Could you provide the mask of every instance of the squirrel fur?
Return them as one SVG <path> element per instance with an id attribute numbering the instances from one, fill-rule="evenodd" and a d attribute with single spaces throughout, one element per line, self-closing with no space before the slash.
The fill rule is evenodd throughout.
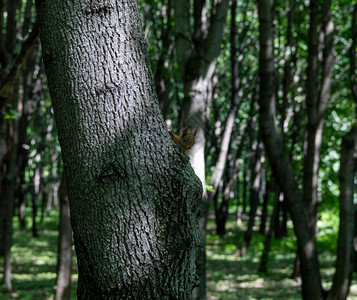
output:
<path id="1" fill-rule="evenodd" d="M 183 129 L 182 135 L 178 135 L 174 134 L 171 130 L 169 132 L 171 136 L 174 141 L 185 155 L 187 155 L 189 150 L 192 148 L 195 142 L 195 137 L 197 132 L 197 128 L 195 131 L 191 131 L 189 128 L 185 127 Z"/>

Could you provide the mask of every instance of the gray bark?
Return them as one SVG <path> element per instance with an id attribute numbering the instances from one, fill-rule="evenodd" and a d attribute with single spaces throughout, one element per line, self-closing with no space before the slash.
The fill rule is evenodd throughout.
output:
<path id="1" fill-rule="evenodd" d="M 45 64 L 63 156 L 79 272 L 77 299 L 190 299 L 193 287 L 197 282 L 195 274 L 195 262 L 201 242 L 197 224 L 197 212 L 201 202 L 202 186 L 191 167 L 188 158 L 184 156 L 172 141 L 164 124 L 156 98 L 137 2 L 131 0 L 82 3 L 82 1 L 37 1 L 37 8 Z"/>

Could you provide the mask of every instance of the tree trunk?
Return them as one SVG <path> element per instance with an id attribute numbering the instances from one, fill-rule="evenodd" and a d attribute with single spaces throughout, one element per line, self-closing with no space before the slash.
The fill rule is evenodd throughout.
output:
<path id="1" fill-rule="evenodd" d="M 268 216 L 268 208 L 269 200 L 271 195 L 272 185 L 272 180 L 269 180 L 266 184 L 266 190 L 264 194 L 262 208 L 262 212 L 260 225 L 259 232 L 260 234 L 265 235 L 266 233 L 266 224 Z M 274 213 L 271 217 L 271 224 L 274 223 L 275 221 L 275 217 Z M 274 227 L 271 225 L 270 225 L 270 227 Z"/>
<path id="2" fill-rule="evenodd" d="M 184 87 L 184 97 L 181 117 L 179 122 L 181 126 L 185 125 L 197 129 L 196 139 L 196 143 L 189 153 L 190 160 L 193 168 L 196 174 L 200 179 L 204 190 L 206 185 L 205 180 L 205 144 L 206 138 L 205 134 L 206 128 L 207 113 L 209 105 L 209 88 L 215 69 L 217 56 L 219 55 L 222 38 L 229 4 L 229 0 L 219 0 L 212 3 L 210 20 L 208 21 L 206 9 L 203 1 L 194 1 L 193 12 L 194 25 L 191 29 L 190 1 L 184 0 L 174 1 L 175 19 L 175 43 L 179 69 L 183 79 Z M 204 252 L 198 262 L 198 272 L 200 275 L 200 285 L 194 292 L 194 299 L 205 299 L 206 295 L 205 284 L 205 267 L 203 264 L 206 260 Z M 206 193 L 204 193 L 203 201 L 199 221 L 202 240 L 205 241 L 206 231 L 206 227 L 209 205 L 209 199 Z"/>
<path id="3" fill-rule="evenodd" d="M 239 133 L 235 143 L 238 147 L 234 154 L 228 156 L 227 159 L 225 172 L 223 181 L 222 192 L 222 200 L 218 207 L 218 211 L 216 208 L 216 225 L 218 235 L 224 235 L 226 232 L 226 223 L 228 219 L 229 207 L 230 198 L 234 198 L 234 189 L 237 184 L 240 165 L 239 158 L 242 152 L 244 144 L 244 133 L 242 135 Z M 241 222 L 241 213 L 239 205 L 239 193 L 237 193 L 236 198 L 238 199 L 237 208 L 237 223 Z M 245 132 L 245 126 L 241 126 L 240 131 L 241 132 Z M 229 147 L 232 153 L 233 152 L 231 147 Z"/>
<path id="4" fill-rule="evenodd" d="M 340 182 L 340 226 L 338 238 L 337 256 L 335 269 L 335 273 L 331 290 L 328 295 L 328 300 L 341 300 L 346 299 L 352 279 L 353 265 L 353 237 L 355 225 L 355 212 L 356 208 L 353 200 L 355 175 L 357 170 L 357 123 L 344 138 L 341 147 L 341 154 L 339 178 Z"/>
<path id="5" fill-rule="evenodd" d="M 1 242 L 0 247 L 1 251 L 0 256 L 4 256 L 4 276 L 3 278 L 6 291 L 11 292 L 12 288 L 11 273 L 12 273 L 11 258 L 11 252 L 13 228 L 12 222 L 14 202 L 16 173 L 16 161 L 17 139 L 16 140 L 17 132 L 17 120 L 11 119 L 6 120 L 6 153 L 1 163 L 1 179 L 0 208 L 1 206 L 0 215 L 0 224 L 1 228 L 0 241 Z M 17 95 L 15 95 L 11 98 L 17 99 Z"/>
<path id="6" fill-rule="evenodd" d="M 161 37 L 162 44 L 161 51 L 154 76 L 154 80 L 157 93 L 158 97 L 159 104 L 165 120 L 168 116 L 170 105 L 172 101 L 170 101 L 170 89 L 171 83 L 169 74 L 172 73 L 173 49 L 174 48 L 172 36 L 172 11 L 172 0 L 166 0 L 161 9 L 161 23 L 160 30 L 162 30 Z M 151 18 L 149 21 L 152 22 Z M 164 21 L 166 18 L 166 22 Z"/>
<path id="7" fill-rule="evenodd" d="M 271 8 L 268 0 L 258 0 L 259 28 L 260 36 L 259 40 L 260 44 L 259 70 L 260 74 L 259 125 L 262 138 L 265 148 L 275 179 L 286 198 L 294 225 L 294 229 L 296 234 L 302 262 L 302 291 L 303 299 L 308 300 L 308 299 L 315 300 L 321 299 L 321 280 L 313 227 L 310 221 L 310 214 L 306 209 L 296 181 L 294 172 L 288 157 L 284 151 L 284 146 L 275 124 L 275 84 L 274 69 L 273 42 Z"/>
<path id="8" fill-rule="evenodd" d="M 357 209 L 354 203 L 353 195 L 355 191 L 355 186 L 354 182 L 357 169 L 357 125 L 356 121 L 349 133 L 347 133 L 343 139 L 341 147 L 340 169 L 339 173 L 340 187 L 340 225 L 338 239 L 338 243 L 336 264 L 332 287 L 327 298 L 329 300 L 339 300 L 346 299 L 350 286 L 352 277 L 352 273 L 356 271 L 357 229 Z M 357 118 L 357 94 L 356 71 L 356 56 L 357 34 L 357 4 L 355 4 L 352 14 L 351 30 L 352 40 L 350 51 L 350 77 L 351 91 L 355 104 L 355 114 Z"/>
<path id="9" fill-rule="evenodd" d="M 189 160 L 174 144 L 165 126 L 156 98 L 137 1 L 96 2 L 84 3 L 78 0 L 58 1 L 36 1 L 45 64 L 63 156 L 79 274 L 77 295 L 79 299 L 191 299 L 192 289 L 197 283 L 195 263 L 201 242 L 197 224 L 197 216 L 202 197 L 202 185 L 192 170 Z"/>
<path id="10" fill-rule="evenodd" d="M 72 228 L 70 222 L 70 211 L 65 178 L 63 176 L 59 190 L 60 206 L 59 233 L 58 251 L 57 266 L 57 276 L 56 291 L 55 300 L 69 300 L 70 298 L 71 285 L 72 261 Z"/>
<path id="11" fill-rule="evenodd" d="M 277 213 L 278 209 L 279 200 L 280 196 L 279 193 L 275 193 L 274 197 L 274 201 L 273 210 L 270 220 L 270 226 L 264 242 L 264 250 L 263 248 L 260 264 L 258 270 L 258 272 L 267 273 L 268 271 L 269 254 L 271 247 L 271 242 L 273 235 L 275 223 L 275 217 Z"/>
<path id="12" fill-rule="evenodd" d="M 238 60 L 237 53 L 236 37 L 237 33 L 236 22 L 236 13 L 237 1 L 233 0 L 231 6 L 231 26 L 230 33 L 231 55 L 231 70 L 232 74 L 231 85 L 231 89 L 232 93 L 231 98 L 231 102 L 228 115 L 226 121 L 218 156 L 213 173 L 212 173 L 209 185 L 212 186 L 213 190 L 212 192 L 208 192 L 208 196 L 212 199 L 217 191 L 219 183 L 220 183 L 223 176 L 227 158 L 228 152 L 237 112 L 242 101 L 241 97 L 239 95 L 240 82 L 239 71 L 240 67 L 241 59 Z"/>
<path id="13" fill-rule="evenodd" d="M 253 155 L 251 171 L 251 183 L 249 197 L 250 209 L 249 214 L 249 218 L 247 228 L 244 235 L 244 238 L 240 253 L 241 256 L 245 256 L 251 241 L 253 234 L 253 228 L 255 221 L 257 210 L 259 206 L 260 202 L 260 197 L 259 193 L 261 185 L 262 169 L 262 163 L 261 161 L 263 153 L 262 144 L 259 140 L 253 150 Z"/>

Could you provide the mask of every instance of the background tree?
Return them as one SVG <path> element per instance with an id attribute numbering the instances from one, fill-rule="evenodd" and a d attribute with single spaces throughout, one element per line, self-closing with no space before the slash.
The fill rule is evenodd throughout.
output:
<path id="1" fill-rule="evenodd" d="M 196 0 L 193 1 L 193 16 L 190 9 L 191 1 L 181 0 L 176 0 L 174 3 L 175 25 L 175 45 L 178 64 L 183 83 L 183 92 L 184 96 L 179 121 L 180 127 L 185 125 L 197 130 L 196 139 L 196 143 L 190 152 L 190 159 L 196 174 L 200 179 L 204 190 L 206 185 L 205 166 L 205 150 L 207 115 L 209 104 L 211 86 L 216 64 L 217 57 L 219 54 L 229 3 L 227 0 L 221 0 L 213 2 L 209 6 L 206 1 Z M 206 262 L 205 253 L 203 253 L 198 262 L 198 274 L 200 281 L 200 285 L 193 298 L 205 299 L 206 290 L 205 277 L 206 277 L 205 266 Z M 205 192 L 199 221 L 202 240 L 205 241 L 206 231 L 206 227 L 209 202 Z M 193 27 L 190 25 L 193 18 Z M 207 12 L 209 7 L 210 13 Z"/>
<path id="2" fill-rule="evenodd" d="M 23 15 L 19 12 L 23 4 L 21 1 L 0 1 L 0 63 L 1 67 L 0 76 L 0 112 L 1 116 L 0 123 L 1 128 L 0 133 L 0 161 L 1 165 L 0 174 L 0 256 L 4 257 L 4 279 L 6 290 L 12 291 L 11 271 L 12 221 L 17 174 L 19 170 L 17 162 L 19 136 L 20 138 L 27 127 L 19 127 L 18 116 L 23 112 L 18 110 L 18 106 L 22 108 L 27 98 L 19 99 L 19 79 L 37 43 L 38 31 L 37 23 L 31 26 L 31 16 L 32 1 L 28 0 L 25 4 L 25 10 Z M 23 40 L 17 43 L 16 36 L 22 35 Z M 4 21 L 5 10 L 7 15 L 6 22 Z M 20 47 L 20 53 L 17 52 L 17 47 Z"/>
<path id="3" fill-rule="evenodd" d="M 304 206 L 295 176 L 288 157 L 284 152 L 284 146 L 276 128 L 275 119 L 275 87 L 273 41 L 271 15 L 271 7 L 268 0 L 259 0 L 258 5 L 260 28 L 260 36 L 259 40 L 260 44 L 259 69 L 260 75 L 259 126 L 266 152 L 276 180 L 286 197 L 292 219 L 294 223 L 294 229 L 297 237 L 299 252 L 301 258 L 302 292 L 304 299 L 321 299 L 322 295 L 321 286 L 321 281 L 318 262 L 316 245 L 314 241 L 314 232 L 309 213 Z"/>

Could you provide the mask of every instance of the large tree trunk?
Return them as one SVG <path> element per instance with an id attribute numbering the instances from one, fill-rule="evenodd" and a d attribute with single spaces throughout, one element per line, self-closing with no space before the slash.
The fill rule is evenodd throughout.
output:
<path id="1" fill-rule="evenodd" d="M 195 262 L 201 241 L 197 223 L 198 208 L 201 202 L 202 184 L 192 170 L 189 160 L 176 146 L 169 135 L 160 112 L 147 56 L 147 46 L 143 35 L 137 1 L 85 2 L 77 0 L 53 1 L 37 1 L 37 8 L 45 64 L 63 156 L 79 272 L 77 299 L 190 299 L 193 287 L 197 282 L 195 274 Z"/>
<path id="2" fill-rule="evenodd" d="M 290 160 L 284 151 L 284 146 L 275 124 L 275 85 L 273 51 L 273 40 L 271 16 L 271 8 L 268 0 L 259 0 L 258 4 L 260 40 L 260 96 L 259 103 L 260 107 L 259 112 L 260 117 L 259 122 L 260 131 L 267 155 L 269 161 L 276 181 L 285 195 L 290 212 L 293 221 L 302 263 L 302 289 L 303 299 L 307 299 L 316 300 L 321 299 L 321 282 L 314 232 L 309 212 L 304 205 Z"/>

